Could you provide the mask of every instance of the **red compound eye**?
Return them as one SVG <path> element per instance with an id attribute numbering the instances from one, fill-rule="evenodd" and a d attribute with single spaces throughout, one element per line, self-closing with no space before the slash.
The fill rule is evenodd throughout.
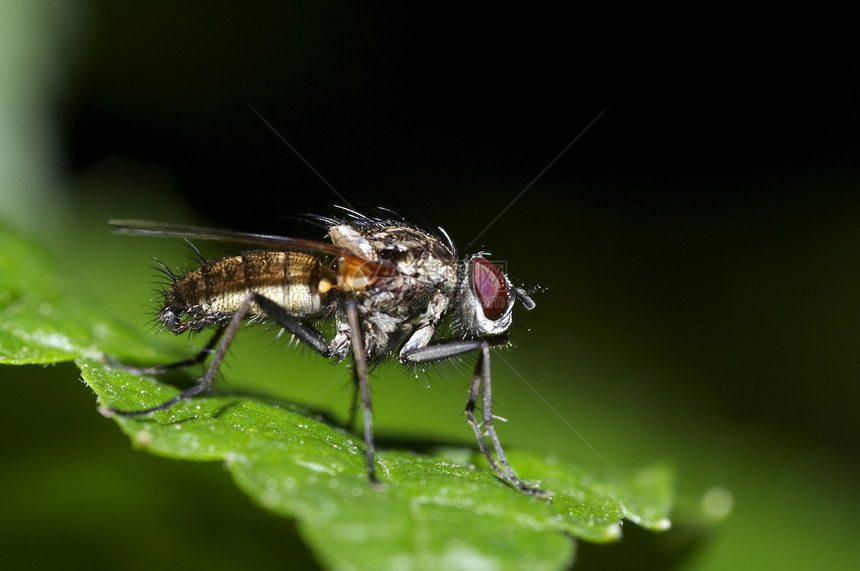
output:
<path id="1" fill-rule="evenodd" d="M 491 320 L 495 320 L 502 316 L 507 308 L 509 301 L 509 293 L 507 283 L 500 269 L 492 263 L 481 257 L 475 257 L 472 261 L 472 277 L 475 291 L 485 317 Z"/>

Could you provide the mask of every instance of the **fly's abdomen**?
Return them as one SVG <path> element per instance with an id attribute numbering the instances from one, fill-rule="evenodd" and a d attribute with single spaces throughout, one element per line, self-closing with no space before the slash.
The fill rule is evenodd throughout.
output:
<path id="1" fill-rule="evenodd" d="M 330 287 L 337 279 L 337 274 L 315 257 L 301 252 L 253 251 L 207 263 L 175 280 L 167 292 L 159 317 L 166 327 L 175 333 L 191 330 L 197 330 L 229 320 L 236 312 L 245 297 L 251 292 L 261 295 L 283 307 L 288 313 L 300 319 L 310 319 L 322 316 L 329 305 Z M 252 304 L 247 317 L 263 316 L 262 310 L 256 304 Z"/>

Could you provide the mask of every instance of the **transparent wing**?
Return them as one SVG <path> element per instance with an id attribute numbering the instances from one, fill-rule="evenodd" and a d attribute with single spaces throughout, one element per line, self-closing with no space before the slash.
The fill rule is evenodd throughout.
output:
<path id="1" fill-rule="evenodd" d="M 358 256 L 349 250 L 328 243 L 322 242 L 271 235 L 247 233 L 188 225 L 126 219 L 113 219 L 108 222 L 116 232 L 121 233 L 161 237 L 173 237 L 194 239 L 226 241 L 277 249 L 306 251 L 332 255 L 350 259 L 358 263 L 374 263 Z"/>
<path id="2" fill-rule="evenodd" d="M 225 241 L 274 249 L 303 251 L 335 256 L 342 259 L 339 284 L 346 289 L 355 290 L 360 289 L 377 278 L 391 276 L 397 273 L 391 265 L 386 263 L 381 264 L 357 255 L 351 251 L 329 243 L 271 235 L 247 233 L 188 225 L 125 219 L 113 219 L 108 222 L 116 232 L 120 233 L 160 237 L 176 237 L 181 238 Z"/>

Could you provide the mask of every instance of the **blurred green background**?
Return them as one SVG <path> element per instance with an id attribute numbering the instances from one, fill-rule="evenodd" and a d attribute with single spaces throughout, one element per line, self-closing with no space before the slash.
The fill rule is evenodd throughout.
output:
<path id="1" fill-rule="evenodd" d="M 636 467 L 663 458 L 676 465 L 680 497 L 675 530 L 662 537 L 633 531 L 617 546 L 580 546 L 578 569 L 617 566 L 695 569 L 845 569 L 860 556 L 851 519 L 858 506 L 858 336 L 860 264 L 857 80 L 850 59 L 848 26 L 787 2 L 779 14 L 631 6 L 581 6 L 565 13 L 413 3 L 403 6 L 253 1 L 228 8 L 201 2 L 0 2 L 0 216 L 51 248 L 83 298 L 138 329 L 149 327 L 153 276 L 149 255 L 178 267 L 187 263 L 181 242 L 110 235 L 104 221 L 115 216 L 202 224 L 320 239 L 319 230 L 287 217 L 302 213 L 332 214 L 332 205 L 381 206 L 447 230 L 463 253 L 483 248 L 505 263 L 516 282 L 541 287 L 534 312 L 516 314 L 515 348 L 494 359 L 494 394 L 504 442 L 604 468 Z M 172 462 L 134 451 L 112 423 L 97 415 L 94 398 L 71 365 L 0 369 L 5 397 L 0 549 L 15 568 L 206 564 L 210 568 L 312 564 L 291 523 L 262 513 L 240 494 L 218 466 Z M 414 379 L 391 365 L 374 375 L 375 426 L 382 437 L 472 442 L 462 413 L 470 375 L 463 369 Z M 303 403 L 345 419 L 351 393 L 346 371 L 285 349 L 262 330 L 246 332 L 231 355 L 224 382 Z M 731 491 L 732 515 L 706 532 L 696 519 L 702 494 L 716 487 Z M 609 110 L 565 153 L 558 155 L 608 104 Z M 162 335 L 153 342 L 186 349 L 189 340 Z"/>

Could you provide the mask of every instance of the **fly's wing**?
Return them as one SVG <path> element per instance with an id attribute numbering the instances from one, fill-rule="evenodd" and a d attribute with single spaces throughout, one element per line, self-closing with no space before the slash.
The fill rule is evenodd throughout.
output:
<path id="1" fill-rule="evenodd" d="M 340 257 L 337 287 L 349 291 L 358 291 L 373 283 L 376 279 L 396 276 L 397 272 L 392 265 L 386 262 L 380 263 L 363 258 L 344 248 L 322 242 L 271 235 L 246 233 L 188 225 L 165 223 L 138 220 L 114 219 L 109 221 L 115 232 L 160 237 L 176 237 L 181 238 L 226 241 L 268 248 L 284 250 L 296 250 Z"/>

